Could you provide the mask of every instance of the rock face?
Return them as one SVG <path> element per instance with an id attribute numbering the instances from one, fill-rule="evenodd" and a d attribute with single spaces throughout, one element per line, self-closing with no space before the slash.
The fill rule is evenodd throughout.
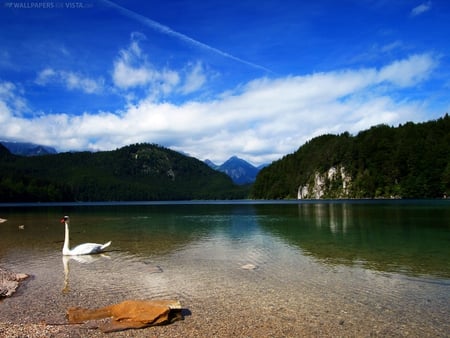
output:
<path id="1" fill-rule="evenodd" d="M 333 198 L 346 198 L 349 194 L 349 188 L 352 181 L 351 176 L 347 174 L 344 167 L 339 166 L 335 167 L 332 167 L 327 171 L 323 173 L 315 172 L 314 176 L 305 184 L 298 187 L 298 199 L 310 199 Z"/>
<path id="2" fill-rule="evenodd" d="M 18 274 L 10 271 L 1 267 L 0 268 L 0 298 L 4 297 L 8 297 L 12 295 L 16 290 L 19 286 L 19 283 L 25 279 L 29 277 L 29 275 L 20 273 Z"/>

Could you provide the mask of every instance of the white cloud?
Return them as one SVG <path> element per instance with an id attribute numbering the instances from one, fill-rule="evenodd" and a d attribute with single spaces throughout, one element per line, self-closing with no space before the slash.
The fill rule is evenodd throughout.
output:
<path id="1" fill-rule="evenodd" d="M 418 55 L 417 54 L 411 56 L 407 59 L 397 61 L 382 68 L 379 73 L 380 80 L 384 81 L 388 81 L 400 86 L 411 86 L 428 78 L 437 65 L 437 61 L 429 54 L 422 54 Z"/>
<path id="2" fill-rule="evenodd" d="M 401 41 L 397 40 L 388 44 L 381 46 L 380 51 L 382 53 L 389 53 L 393 51 L 403 47 L 403 43 Z"/>
<path id="3" fill-rule="evenodd" d="M 118 56 L 113 65 L 112 77 L 114 85 L 119 88 L 126 91 L 132 91 L 138 88 L 144 88 L 151 92 L 154 99 L 161 97 L 166 97 L 174 93 L 186 95 L 200 90 L 206 82 L 207 78 L 203 65 L 199 62 L 189 64 L 184 71 L 179 72 L 169 68 L 158 69 L 149 61 L 147 56 L 142 50 L 138 41 L 145 39 L 145 35 L 138 33 L 132 33 L 131 42 L 127 48 L 120 51 Z"/>
<path id="4" fill-rule="evenodd" d="M 14 84 L 10 82 L 4 82 L 0 81 L 0 121 L 5 120 L 9 117 L 16 116 L 20 116 L 25 113 L 29 111 L 29 108 L 26 101 L 23 97 L 24 92 Z"/>
<path id="5" fill-rule="evenodd" d="M 159 75 L 148 63 L 142 53 L 137 41 L 132 41 L 128 49 L 121 50 L 118 59 L 114 62 L 113 79 L 115 85 L 120 88 L 125 89 L 138 86 L 142 86 L 154 81 L 156 81 Z"/>
<path id="6" fill-rule="evenodd" d="M 415 7 L 411 10 L 410 15 L 413 17 L 420 15 L 430 10 L 432 5 L 431 1 L 430 1 L 423 3 Z"/>
<path id="7" fill-rule="evenodd" d="M 203 68 L 202 64 L 198 61 L 197 63 L 193 65 L 187 75 L 186 74 L 185 82 L 181 88 L 181 92 L 184 94 L 188 94 L 196 91 L 200 89 L 206 81 L 206 75 Z"/>
<path id="8" fill-rule="evenodd" d="M 160 81 L 160 85 L 161 89 L 164 94 L 168 94 L 172 92 L 175 87 L 180 83 L 180 76 L 179 76 L 178 72 L 168 69 L 164 69 L 159 75 Z"/>
<path id="9" fill-rule="evenodd" d="M 147 57 L 142 51 L 136 38 L 143 39 L 143 34 L 133 33 L 131 42 L 129 47 L 120 51 L 119 56 L 114 63 L 113 74 L 113 79 L 114 85 L 124 90 L 131 90 L 136 87 L 144 87 L 152 90 L 153 96 L 164 95 L 170 94 L 179 83 L 180 79 L 178 72 L 166 68 L 162 70 L 158 70 L 149 62 Z"/>
<path id="10" fill-rule="evenodd" d="M 69 89 L 78 89 L 90 94 L 100 92 L 102 88 L 102 80 L 96 80 L 80 76 L 81 75 L 71 72 L 61 72 L 61 78 L 66 84 Z"/>
<path id="11" fill-rule="evenodd" d="M 35 81 L 38 85 L 44 86 L 48 84 L 49 82 L 53 81 L 54 78 L 58 76 L 56 71 L 50 68 L 46 68 L 40 72 L 39 73 Z"/>
<path id="12" fill-rule="evenodd" d="M 81 90 L 82 92 L 90 94 L 99 93 L 103 90 L 104 84 L 103 79 L 97 79 L 97 80 L 87 77 L 85 77 L 80 74 L 74 72 L 68 71 L 58 71 L 51 68 L 47 68 L 38 73 L 35 83 L 42 86 L 45 86 L 49 84 L 63 84 L 67 89 L 72 90 Z"/>
<path id="13" fill-rule="evenodd" d="M 60 150 L 83 149 L 112 149 L 136 142 L 148 142 L 157 143 L 187 153 L 200 159 L 208 158 L 219 164 L 232 155 L 237 155 L 258 164 L 274 160 L 294 151 L 307 140 L 324 133 L 357 132 L 376 124 L 386 123 L 391 125 L 425 118 L 424 103 L 411 101 L 406 97 L 400 101 L 395 100 L 397 91 L 407 87 L 413 87 L 428 77 L 437 64 L 432 55 L 424 54 L 397 61 L 379 69 L 369 68 L 320 73 L 303 76 L 292 76 L 272 79 L 264 78 L 254 80 L 213 100 L 205 101 L 191 101 L 180 104 L 158 102 L 149 97 L 126 107 L 119 112 L 87 112 L 80 116 L 57 114 L 40 116 L 30 120 L 22 119 L 8 120 L 0 126 L 0 134 L 14 123 L 21 128 L 7 134 L 11 137 L 20 137 L 26 127 L 27 135 L 33 135 L 33 142 L 56 145 Z M 167 71 L 159 73 L 167 82 L 178 83 L 176 74 Z"/>

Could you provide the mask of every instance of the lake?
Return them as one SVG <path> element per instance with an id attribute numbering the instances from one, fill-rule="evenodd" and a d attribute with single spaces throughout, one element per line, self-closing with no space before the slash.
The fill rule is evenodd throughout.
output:
<path id="1" fill-rule="evenodd" d="M 257 336 L 260 331 L 273 336 L 448 336 L 450 332 L 450 200 L 351 200 L 345 201 L 246 201 L 127 203 L 98 203 L 0 205 L 0 218 L 7 219 L 0 227 L 0 266 L 31 275 L 14 296 L 0 302 L 0 321 L 16 323 L 63 322 L 66 309 L 71 306 L 95 307 L 104 306 L 127 299 L 177 298 L 189 311 L 186 320 L 167 330 L 182 330 L 188 328 L 197 335 L 236 336 Z M 113 242 L 105 255 L 85 256 L 63 259 L 61 252 L 64 238 L 64 227 L 59 220 L 63 215 L 71 215 L 71 246 L 86 242 Z"/>

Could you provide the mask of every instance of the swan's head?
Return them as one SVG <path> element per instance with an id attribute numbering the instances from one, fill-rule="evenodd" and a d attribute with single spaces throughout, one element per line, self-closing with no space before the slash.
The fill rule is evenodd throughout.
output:
<path id="1" fill-rule="evenodd" d="M 69 216 L 63 216 L 65 217 L 61 218 L 60 222 L 63 223 L 68 223 L 69 221 Z"/>

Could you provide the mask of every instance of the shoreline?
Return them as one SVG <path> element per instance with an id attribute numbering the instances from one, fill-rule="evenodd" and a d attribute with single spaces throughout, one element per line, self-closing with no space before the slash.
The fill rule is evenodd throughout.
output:
<path id="1" fill-rule="evenodd" d="M 237 297 L 231 297 L 226 293 L 200 299 L 190 304 L 181 300 L 186 319 L 170 324 L 103 334 L 97 327 L 106 320 L 91 321 L 81 324 L 69 324 L 62 314 L 44 319 L 49 314 L 42 314 L 43 319 L 39 322 L 27 322 L 27 318 L 21 318 L 22 323 L 0 320 L 0 336 L 11 338 L 21 337 L 36 338 L 48 337 L 61 338 L 86 337 L 107 337 L 116 338 L 131 337 L 135 338 L 158 337 L 269 337 L 417 337 L 446 337 L 450 329 L 450 324 L 442 322 L 438 325 L 418 317 L 411 310 L 391 311 L 358 301 L 329 296 L 316 290 L 302 293 L 302 302 L 298 302 L 299 295 L 291 295 L 282 291 L 277 298 L 278 290 L 259 290 L 257 286 L 251 294 L 242 293 Z M 0 304 L 0 312 L 2 305 L 12 306 L 14 302 L 13 296 L 11 304 Z"/>

